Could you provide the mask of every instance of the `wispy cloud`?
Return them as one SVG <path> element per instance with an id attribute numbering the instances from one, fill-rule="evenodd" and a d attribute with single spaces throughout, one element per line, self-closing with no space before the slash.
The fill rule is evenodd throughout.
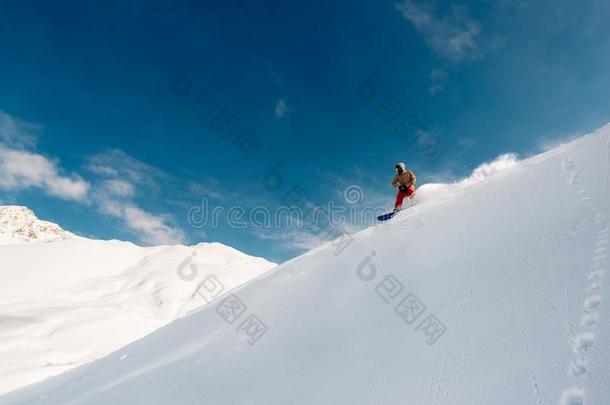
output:
<path id="1" fill-rule="evenodd" d="M 131 183 L 127 181 L 118 179 L 104 180 L 101 187 L 106 190 L 108 194 L 120 197 L 133 197 L 135 194 L 135 186 Z"/>
<path id="2" fill-rule="evenodd" d="M 118 149 L 111 149 L 89 157 L 86 168 L 99 177 L 93 185 L 92 197 L 100 211 L 104 214 L 120 219 L 129 231 L 137 235 L 142 242 L 149 244 L 164 244 L 183 243 L 185 239 L 184 232 L 174 226 L 171 216 L 162 214 L 152 214 L 136 204 L 137 195 L 147 195 L 159 193 L 162 188 L 161 183 L 170 179 L 169 175 L 162 170 L 141 161 Z"/>
<path id="3" fill-rule="evenodd" d="M 276 104 L 275 109 L 275 116 L 278 118 L 283 118 L 287 112 L 293 111 L 287 105 L 284 99 L 279 99 Z"/>
<path id="4" fill-rule="evenodd" d="M 174 225 L 171 216 L 163 214 L 154 214 L 139 206 L 135 199 L 139 193 L 147 195 L 158 192 L 161 188 L 159 183 L 170 177 L 164 171 L 140 161 L 117 149 L 108 150 L 90 157 L 86 166 L 90 175 L 87 180 L 75 173 L 66 174 L 62 169 L 58 160 L 47 157 L 35 150 L 37 136 L 41 126 L 12 118 L 9 114 L 0 111 L 0 189 L 13 192 L 34 188 L 42 191 L 49 196 L 92 206 L 103 214 L 117 218 L 141 241 L 148 244 L 160 244 L 183 243 L 185 239 L 184 233 Z"/>
<path id="5" fill-rule="evenodd" d="M 457 5 L 452 5 L 450 11 L 440 16 L 433 4 L 409 0 L 405 0 L 396 4 L 396 8 L 401 12 L 406 19 L 412 23 L 415 28 L 433 50 L 442 57 L 448 59 L 453 62 L 457 62 L 468 59 L 474 59 L 480 56 L 480 43 L 481 31 L 479 23 L 470 18 L 464 7 Z"/>
<path id="6" fill-rule="evenodd" d="M 120 219 L 130 231 L 137 234 L 142 242 L 153 245 L 183 243 L 185 238 L 184 232 L 172 226 L 173 220 L 169 215 L 156 215 L 146 211 L 136 205 L 133 201 L 114 199 L 102 194 L 97 194 L 95 198 L 97 203 L 98 209 L 104 214 Z"/>
<path id="7" fill-rule="evenodd" d="M 58 161 L 45 156 L 33 150 L 37 139 L 36 134 L 40 129 L 40 125 L 29 123 L 15 119 L 0 110 L 0 189 L 11 191 L 18 191 L 26 189 L 36 188 L 41 190 L 48 195 L 66 200 L 85 201 L 88 193 L 89 184 L 76 174 L 64 174 L 60 168 Z"/>
<path id="8" fill-rule="evenodd" d="M 36 145 L 37 135 L 41 128 L 41 126 L 37 124 L 25 122 L 16 118 L 11 117 L 10 115 L 0 110 L 0 144 L 4 144 L 7 147 L 21 149 L 27 147 L 33 148 Z"/>
<path id="9" fill-rule="evenodd" d="M 157 192 L 159 189 L 159 181 L 167 180 L 170 176 L 162 170 L 139 160 L 118 149 L 109 149 L 89 157 L 86 168 L 91 172 L 101 176 L 115 180 L 120 180 L 133 186 L 139 186 L 144 187 L 149 191 Z"/>

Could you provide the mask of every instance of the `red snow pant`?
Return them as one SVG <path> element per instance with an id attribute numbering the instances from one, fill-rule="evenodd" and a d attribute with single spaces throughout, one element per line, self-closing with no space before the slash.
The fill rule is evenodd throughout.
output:
<path id="1" fill-rule="evenodd" d="M 396 209 L 402 207 L 402 204 L 405 197 L 409 197 L 415 193 L 415 189 L 413 185 L 412 185 L 407 188 L 407 191 L 399 191 L 397 195 L 394 208 Z"/>

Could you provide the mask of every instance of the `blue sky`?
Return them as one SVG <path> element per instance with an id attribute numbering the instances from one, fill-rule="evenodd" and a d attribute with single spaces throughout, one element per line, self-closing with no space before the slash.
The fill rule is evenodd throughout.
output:
<path id="1" fill-rule="evenodd" d="M 455 2 L 391 1 L 353 1 L 172 2 L 148 1 L 116 2 L 45 2 L 11 1 L 0 4 L 0 169 L 0 203 L 29 205 L 39 216 L 85 236 L 130 240 L 142 244 L 217 241 L 281 262 L 320 242 L 307 228 L 234 228 L 221 219 L 217 226 L 190 226 L 188 212 L 206 197 L 210 207 L 243 206 L 249 213 L 256 205 L 275 210 L 292 187 L 297 186 L 315 203 L 342 202 L 345 187 L 356 184 L 365 195 L 359 204 L 391 204 L 395 194 L 389 186 L 395 162 L 404 161 L 418 175 L 418 183 L 453 180 L 468 175 L 476 166 L 508 151 L 527 156 L 541 151 L 545 146 L 592 130 L 610 121 L 610 4 L 602 1 L 477 1 Z M 438 159 L 396 134 L 396 125 L 407 117 L 443 150 Z M 264 177 L 277 163 L 283 180 L 277 190 L 265 187 Z M 210 122 L 222 114 L 238 124 L 220 129 Z M 361 85 L 368 77 L 374 85 L 374 98 L 363 98 Z M 250 143 L 231 142 L 245 130 Z"/>

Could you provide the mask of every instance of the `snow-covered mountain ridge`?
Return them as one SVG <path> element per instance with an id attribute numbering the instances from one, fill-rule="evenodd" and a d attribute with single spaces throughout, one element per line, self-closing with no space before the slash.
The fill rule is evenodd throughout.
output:
<path id="1" fill-rule="evenodd" d="M 266 260 L 251 256 L 219 243 L 202 243 L 195 246 L 169 246 L 141 247 L 129 242 L 93 240 L 71 234 L 57 225 L 37 219 L 34 213 L 26 207 L 0 206 L 0 302 L 0 394 L 62 372 L 108 354 L 203 305 L 214 297 L 201 294 L 202 283 L 217 282 L 213 295 L 219 297 L 233 288 L 258 276 L 276 265 Z"/>
<path id="2" fill-rule="evenodd" d="M 38 219 L 32 210 L 26 207 L 20 206 L 0 206 L 0 244 L 12 244 L 36 242 L 44 242 L 69 239 L 74 238 L 73 234 L 62 229 L 59 225 Z"/>

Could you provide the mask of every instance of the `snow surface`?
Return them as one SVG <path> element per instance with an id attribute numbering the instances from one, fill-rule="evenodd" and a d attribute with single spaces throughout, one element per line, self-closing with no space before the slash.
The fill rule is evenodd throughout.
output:
<path id="1" fill-rule="evenodd" d="M 603 405 L 610 404 L 610 330 L 608 305 L 609 183 L 610 125 L 597 132 L 534 157 L 506 165 L 502 171 L 486 169 L 470 181 L 420 188 L 421 203 L 385 223 L 354 235 L 350 245 L 327 244 L 290 261 L 235 290 L 233 294 L 172 323 L 106 357 L 43 382 L 0 397 L 0 404 L 435 404 L 583 404 Z M 267 329 L 250 329 L 253 314 Z M 240 311 L 227 312 L 228 304 L 241 302 Z"/>
<path id="2" fill-rule="evenodd" d="M 147 334 L 218 296 L 274 267 L 273 263 L 260 258 L 250 256 L 218 243 L 203 243 L 193 247 L 179 246 L 140 247 L 128 242 L 92 240 L 73 235 L 54 224 L 38 220 L 32 211 L 24 207 L 0 207 L 0 253 L 0 393 L 4 393 L 102 357 Z"/>

